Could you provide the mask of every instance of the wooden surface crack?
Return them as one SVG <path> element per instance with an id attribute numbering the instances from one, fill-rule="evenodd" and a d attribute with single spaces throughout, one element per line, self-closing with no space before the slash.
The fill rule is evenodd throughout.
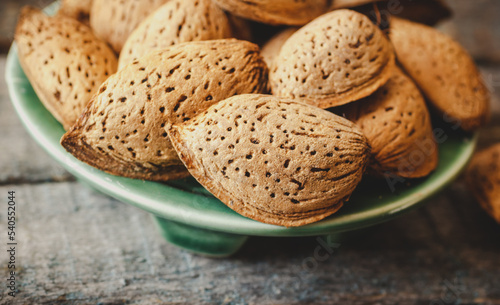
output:
<path id="1" fill-rule="evenodd" d="M 26 177 L 21 177 L 7 178 L 7 180 L 0 180 L 0 186 L 27 185 L 34 185 L 50 183 L 58 183 L 73 182 L 77 181 L 75 177 L 69 174 L 68 175 L 59 177 L 49 177 L 41 179 L 30 179 Z"/>

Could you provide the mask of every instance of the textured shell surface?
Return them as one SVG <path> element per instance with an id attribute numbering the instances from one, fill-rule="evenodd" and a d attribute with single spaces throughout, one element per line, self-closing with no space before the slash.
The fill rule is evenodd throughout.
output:
<path id="1" fill-rule="evenodd" d="M 500 222 L 500 144 L 497 144 L 481 151 L 474 156 L 467 171 L 466 176 L 467 185 L 481 205 L 499 224 Z"/>
<path id="2" fill-rule="evenodd" d="M 357 102 L 342 107 L 348 119 L 354 122 L 360 127 L 367 138 L 372 148 L 372 158 L 371 167 L 380 175 L 397 175 L 410 178 L 414 178 L 426 176 L 436 168 L 438 163 L 438 147 L 434 139 L 430 115 L 423 97 L 417 87 L 399 68 L 389 81 L 381 88 L 372 95 Z"/>
<path id="3" fill-rule="evenodd" d="M 332 0 L 331 9 L 351 8 L 358 6 L 364 5 L 366 4 L 379 2 L 385 0 Z"/>
<path id="4" fill-rule="evenodd" d="M 282 0 L 212 0 L 218 5 L 225 10 L 235 15 L 263 23 L 274 24 L 299 25 L 303 25 L 318 16 L 326 12 L 329 8 L 329 4 L 330 0 L 302 0 L 298 1 Z"/>
<path id="5" fill-rule="evenodd" d="M 162 50 L 152 52 L 129 65 L 112 76 L 104 83 L 74 127 L 64 135 L 61 142 L 64 147 L 82 161 L 113 174 L 135 178 L 151 180 L 168 180 L 186 176 L 187 172 L 172 147 L 164 128 L 167 124 L 187 121 L 216 102 L 239 93 L 258 93 L 267 91 L 267 67 L 260 56 L 258 46 L 248 42 L 233 39 L 182 43 Z"/>
<path id="6" fill-rule="evenodd" d="M 129 36 L 120 54 L 119 63 L 119 69 L 132 62 L 151 51 L 160 49 L 183 42 L 231 38 L 231 28 L 228 20 L 224 12 L 210 0 L 170 0 L 146 18 Z"/>
<path id="7" fill-rule="evenodd" d="M 279 54 L 283 44 L 299 29 L 295 27 L 290 27 L 280 32 L 267 41 L 262 48 L 261 53 L 268 66 L 271 67 L 274 61 Z"/>
<path id="8" fill-rule="evenodd" d="M 348 120 L 322 109 L 298 102 L 269 95 L 245 94 L 232 97 L 214 105 L 189 122 L 171 125 L 168 131 L 173 144 L 186 166 L 197 180 L 230 208 L 247 217 L 266 223 L 285 226 L 298 226 L 317 221 L 337 211 L 348 198 L 359 182 L 369 158 L 370 147 L 360 129 Z"/>
<path id="9" fill-rule="evenodd" d="M 273 63 L 270 74 L 270 83 L 273 95 L 303 100 L 321 108 L 325 108 L 345 104 L 360 99 L 369 95 L 385 84 L 392 75 L 395 65 L 395 57 L 391 44 L 382 32 L 365 16 L 354 11 L 341 9 L 333 11 L 319 17 L 300 29 L 289 38 L 281 48 L 279 55 Z"/>
<path id="10" fill-rule="evenodd" d="M 117 69 L 117 59 L 113 52 L 106 43 L 96 38 L 89 27 L 71 18 L 65 16 L 49 17 L 37 9 L 26 6 L 22 11 L 16 30 L 15 39 L 17 45 L 20 62 L 36 93 L 44 105 L 63 126 L 67 130 L 76 120 L 99 87 Z"/>
<path id="11" fill-rule="evenodd" d="M 116 53 L 119 54 L 125 42 L 134 29 L 150 14 L 169 0 L 93 0 L 90 13 L 90 24 L 96 36 L 109 43 Z"/>
<path id="12" fill-rule="evenodd" d="M 471 131 L 485 125 L 488 120 L 490 111 L 490 98 L 489 93 L 473 60 L 463 47 L 462 47 L 450 37 L 431 27 L 397 18 L 392 18 L 391 22 L 390 35 L 399 61 L 405 70 L 413 79 L 429 100 L 433 108 L 442 114 L 447 121 L 458 121 L 464 130 Z"/>
<path id="13" fill-rule="evenodd" d="M 72 18 L 77 20 L 88 25 L 89 23 L 89 18 L 92 2 L 94 0 L 62 0 L 61 7 L 58 13 Z"/>

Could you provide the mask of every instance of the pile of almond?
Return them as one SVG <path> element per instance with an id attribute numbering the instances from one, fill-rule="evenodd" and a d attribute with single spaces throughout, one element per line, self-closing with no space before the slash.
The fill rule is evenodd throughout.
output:
<path id="1" fill-rule="evenodd" d="M 389 5 L 386 1 L 314 0 L 293 1 L 287 0 L 66 0 L 55 18 L 29 7 L 23 9 L 15 34 L 20 62 L 41 101 L 67 131 L 61 139 L 63 147 L 78 159 L 113 175 L 156 181 L 164 181 L 192 176 L 226 205 L 242 215 L 266 223 L 284 226 L 300 226 L 320 220 L 334 213 L 347 201 L 365 173 L 378 176 L 393 175 L 408 178 L 426 177 L 438 165 L 438 148 L 433 136 L 429 110 L 458 122 L 465 131 L 473 131 L 485 124 L 489 113 L 488 92 L 473 61 L 464 49 L 449 37 L 426 25 L 393 16 L 387 20 L 380 18 L 379 8 Z M 259 46 L 251 41 L 263 41 L 264 29 L 280 32 Z M 407 11 L 416 4 L 407 1 L 408 8 L 402 16 L 419 19 Z M 442 8 L 440 1 L 427 1 Z"/>

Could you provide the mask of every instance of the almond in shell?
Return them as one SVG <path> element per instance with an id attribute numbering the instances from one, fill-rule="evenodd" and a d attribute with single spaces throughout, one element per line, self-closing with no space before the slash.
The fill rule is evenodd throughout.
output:
<path id="1" fill-rule="evenodd" d="M 438 163 L 438 148 L 434 139 L 430 116 L 423 97 L 416 86 L 399 68 L 389 81 L 383 87 L 367 98 L 342 107 L 347 118 L 355 123 L 360 127 L 367 138 L 372 148 L 372 160 L 370 166 L 378 175 L 396 175 L 408 178 L 416 178 L 426 176 L 436 168 Z"/>
<path id="2" fill-rule="evenodd" d="M 500 144 L 496 144 L 478 153 L 473 157 L 466 174 L 467 185 L 474 195 L 484 210 L 488 212 L 499 224 L 500 222 Z"/>
<path id="3" fill-rule="evenodd" d="M 172 142 L 189 171 L 201 184 L 230 208 L 246 217 L 266 223 L 290 227 L 303 225 L 320 220 L 336 212 L 349 197 L 359 182 L 369 158 L 369 146 L 361 130 L 348 120 L 322 109 L 298 102 L 269 95 L 246 94 L 232 97 L 214 105 L 190 121 L 167 127 Z"/>
<path id="4" fill-rule="evenodd" d="M 325 108 L 345 104 L 368 96 L 386 83 L 392 75 L 395 67 L 395 56 L 391 45 L 380 29 L 373 24 L 366 16 L 351 10 L 336 10 L 319 17 L 296 32 L 285 42 L 271 68 L 270 77 L 270 83 L 273 95 L 301 100 L 321 108 Z"/>
<path id="5" fill-rule="evenodd" d="M 272 24 L 303 25 L 327 11 L 329 7 L 329 0 L 303 0 L 299 1 L 281 0 L 254 0 L 250 1 L 244 0 L 212 0 L 218 5 L 225 10 L 237 16 L 263 23 Z"/>
<path id="6" fill-rule="evenodd" d="M 183 42 L 231 38 L 231 29 L 227 18 L 224 12 L 210 0 L 171 0 L 159 8 L 145 19 L 132 33 L 128 38 L 122 49 L 119 60 L 119 69 L 132 62 L 151 51 L 160 49 Z"/>
<path id="7" fill-rule="evenodd" d="M 93 0 L 90 13 L 90 24 L 96 36 L 109 43 L 116 53 L 119 54 L 125 42 L 132 31 L 150 14 L 169 0 Z"/>
<path id="8" fill-rule="evenodd" d="M 167 124 L 187 121 L 216 102 L 237 94 L 266 92 L 267 88 L 267 68 L 260 55 L 258 46 L 248 42 L 233 39 L 181 43 L 162 50 L 152 52 L 129 65 L 112 76 L 103 84 L 73 128 L 66 133 L 61 140 L 61 144 L 71 153 L 79 159 L 95 167 L 115 175 L 150 180 L 164 180 L 175 179 L 187 176 L 187 172 L 172 146 L 164 129 Z"/>
<path id="9" fill-rule="evenodd" d="M 262 46 L 261 54 L 269 67 L 271 67 L 274 61 L 279 54 L 283 45 L 283 44 L 299 29 L 295 27 L 291 27 L 280 32 L 267 41 L 263 47 Z"/>
<path id="10" fill-rule="evenodd" d="M 63 126 L 67 130 L 76 120 L 99 87 L 117 69 L 117 59 L 113 52 L 105 43 L 94 36 L 90 28 L 74 19 L 65 16 L 49 17 L 37 9 L 30 7 L 26 7 L 22 10 L 16 30 L 15 39 L 18 49 L 19 59 L 23 69 L 42 103 Z"/>
<path id="11" fill-rule="evenodd" d="M 472 131 L 484 125 L 488 121 L 490 109 L 489 93 L 473 60 L 467 52 L 456 42 L 450 37 L 428 26 L 397 18 L 391 18 L 390 36 L 399 61 L 407 73 L 411 76 L 430 102 L 432 107 L 440 113 L 448 121 L 458 121 L 463 129 L 467 131 Z"/>
<path id="12" fill-rule="evenodd" d="M 385 0 L 332 0 L 331 8 L 332 10 L 346 8 L 351 8 L 359 6 L 377 2 L 384 1 Z"/>
<path id="13" fill-rule="evenodd" d="M 87 25 L 89 24 L 89 18 L 91 6 L 93 0 L 62 0 L 61 7 L 58 13 L 72 18 L 77 20 Z"/>

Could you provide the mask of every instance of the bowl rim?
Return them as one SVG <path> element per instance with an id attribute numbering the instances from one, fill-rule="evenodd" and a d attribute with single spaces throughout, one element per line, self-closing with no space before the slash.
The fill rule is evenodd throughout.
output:
<path id="1" fill-rule="evenodd" d="M 400 198 L 388 204 L 354 214 L 335 214 L 318 222 L 300 227 L 289 228 L 261 223 L 240 215 L 228 208 L 215 198 L 193 193 L 160 183 L 114 176 L 103 172 L 80 161 L 64 150 L 60 144 L 57 136 L 61 131 L 54 130 L 55 119 L 46 118 L 48 111 L 35 111 L 29 106 L 32 102 L 26 101 L 26 94 L 31 94 L 26 86 L 31 86 L 29 80 L 18 71 L 20 67 L 15 42 L 8 52 L 5 73 L 5 77 L 11 101 L 25 128 L 39 145 L 54 159 L 73 175 L 87 183 L 94 188 L 110 196 L 169 220 L 175 221 L 201 228 L 235 234 L 269 236 L 305 236 L 329 234 L 358 229 L 389 220 L 420 205 L 424 201 L 435 194 L 454 180 L 466 166 L 476 147 L 478 136 L 477 131 L 465 144 L 452 165 L 447 168 L 439 175 L 432 174 L 418 185 L 418 191 L 414 191 L 408 196 Z M 167 190 L 168 187 L 168 199 L 152 192 L 156 191 L 161 192 Z M 216 204 L 224 206 L 207 210 L 205 205 Z M 47 122 L 39 120 L 43 117 Z M 39 121 L 46 125 L 38 125 Z M 55 2 L 51 7 L 59 4 Z M 190 203 L 185 205 L 180 203 Z"/>

